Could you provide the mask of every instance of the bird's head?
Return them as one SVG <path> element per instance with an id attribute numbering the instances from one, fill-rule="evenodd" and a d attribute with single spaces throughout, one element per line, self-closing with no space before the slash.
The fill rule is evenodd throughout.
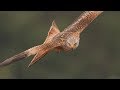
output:
<path id="1" fill-rule="evenodd" d="M 68 38 L 66 42 L 67 47 L 69 47 L 71 49 L 75 49 L 79 46 L 79 42 L 80 38 L 78 37 L 72 36 Z"/>

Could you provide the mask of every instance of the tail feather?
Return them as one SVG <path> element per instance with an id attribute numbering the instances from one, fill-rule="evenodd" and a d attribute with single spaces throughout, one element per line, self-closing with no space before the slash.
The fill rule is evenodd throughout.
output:
<path id="1" fill-rule="evenodd" d="M 38 52 L 34 57 L 28 66 L 29 67 L 35 63 L 47 54 L 50 50 L 42 50 L 38 51 Z"/>

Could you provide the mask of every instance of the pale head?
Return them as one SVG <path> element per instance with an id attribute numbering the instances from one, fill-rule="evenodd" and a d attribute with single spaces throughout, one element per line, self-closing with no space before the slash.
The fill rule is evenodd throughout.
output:
<path id="1" fill-rule="evenodd" d="M 67 47 L 71 49 L 75 49 L 79 46 L 79 42 L 80 38 L 75 36 L 72 36 L 68 37 L 68 38 L 66 42 Z"/>

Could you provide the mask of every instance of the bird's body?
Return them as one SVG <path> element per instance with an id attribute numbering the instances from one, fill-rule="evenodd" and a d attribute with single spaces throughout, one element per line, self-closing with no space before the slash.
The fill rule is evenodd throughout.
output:
<path id="1" fill-rule="evenodd" d="M 53 41 L 59 41 L 56 43 L 60 43 L 62 45 L 58 46 L 62 48 L 62 50 L 66 51 L 70 51 L 69 50 L 77 48 L 78 44 L 79 46 L 80 34 L 76 32 L 77 33 L 72 33 L 64 32 L 60 34 L 60 35 L 53 38 Z M 54 39 L 54 38 L 58 37 L 59 37 L 58 40 Z"/>
<path id="2" fill-rule="evenodd" d="M 0 62 L 0 66 L 4 66 L 16 61 L 20 60 L 24 58 L 28 57 L 32 55 L 35 55 L 33 59 L 29 65 L 30 66 L 39 60 L 49 52 L 53 50 L 56 50 L 57 52 L 64 51 L 68 51 L 76 49 L 79 45 L 80 39 L 80 35 L 83 30 L 99 15 L 103 12 L 101 11 L 87 11 L 85 12 L 76 19 L 78 20 L 76 20 L 70 25 L 61 32 L 60 31 L 57 26 L 55 22 L 56 21 L 53 21 L 52 26 L 51 26 L 47 36 L 44 43 L 40 45 L 33 47 L 27 50 L 12 57 L 7 59 L 1 63 Z"/>

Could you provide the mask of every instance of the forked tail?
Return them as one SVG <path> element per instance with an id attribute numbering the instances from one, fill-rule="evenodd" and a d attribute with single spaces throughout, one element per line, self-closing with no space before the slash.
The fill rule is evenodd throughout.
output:
<path id="1" fill-rule="evenodd" d="M 49 44 L 43 44 L 43 45 L 38 51 L 28 66 L 29 67 L 38 61 L 48 53 L 55 48 L 51 47 L 53 46 Z"/>
<path id="2" fill-rule="evenodd" d="M 48 36 L 46 38 L 45 42 L 44 42 L 42 47 L 40 48 L 38 52 L 35 56 L 31 62 L 28 66 L 29 67 L 40 59 L 44 56 L 50 51 L 56 47 L 53 46 L 55 46 L 51 41 L 53 38 L 54 37 L 59 33 L 60 33 L 60 32 L 54 20 L 52 23 L 52 27 L 51 25 L 50 29 L 48 33 Z"/>

